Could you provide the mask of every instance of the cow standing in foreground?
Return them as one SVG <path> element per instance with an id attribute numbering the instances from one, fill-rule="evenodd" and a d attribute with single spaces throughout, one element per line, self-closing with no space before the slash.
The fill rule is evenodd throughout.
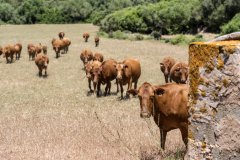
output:
<path id="1" fill-rule="evenodd" d="M 90 34 L 86 32 L 84 33 L 83 34 L 83 38 L 85 39 L 85 43 L 86 41 L 87 43 L 90 36 Z"/>
<path id="2" fill-rule="evenodd" d="M 161 63 L 160 64 L 160 68 L 163 73 L 165 78 L 165 82 L 168 83 L 169 81 L 168 82 L 169 78 L 171 83 L 172 81 L 170 77 L 170 71 L 173 66 L 176 62 L 175 61 L 172 57 L 165 57 Z"/>
<path id="3" fill-rule="evenodd" d="M 45 70 L 45 76 L 47 76 L 47 68 L 49 63 L 49 59 L 48 56 L 42 53 L 41 53 L 37 55 L 35 59 L 35 63 L 37 66 L 39 70 L 39 76 L 42 76 L 42 71 Z"/>
<path id="4" fill-rule="evenodd" d="M 170 77 L 173 81 L 177 83 L 186 84 L 186 82 L 188 78 L 188 65 L 186 63 L 178 62 L 180 63 L 176 63 L 172 68 L 170 72 Z"/>
<path id="5" fill-rule="evenodd" d="M 95 36 L 94 41 L 95 39 L 95 47 L 98 47 L 99 46 L 99 42 L 100 40 L 99 36 Z"/>
<path id="6" fill-rule="evenodd" d="M 158 126 L 160 130 L 161 146 L 162 149 L 165 149 L 165 144 L 167 133 L 172 130 L 179 128 L 181 132 L 183 142 L 184 142 L 187 147 L 188 137 L 188 118 L 189 116 L 187 103 L 188 103 L 189 86 L 185 84 L 179 84 L 171 83 L 163 85 L 157 86 L 153 86 L 145 81 L 138 90 L 132 89 L 128 91 L 129 94 L 138 95 L 140 103 L 141 110 L 140 115 L 141 118 L 149 118 L 153 116 L 155 122 Z"/>
<path id="7" fill-rule="evenodd" d="M 3 50 L 3 57 L 6 57 L 6 62 L 8 63 L 12 63 L 13 62 L 14 54 L 16 53 L 15 48 L 15 46 L 13 45 L 8 45 L 4 47 Z M 10 61 L 9 59 L 10 56 Z"/>
<path id="8" fill-rule="evenodd" d="M 132 89 L 132 83 L 134 83 L 134 89 L 137 89 L 137 86 L 138 80 L 141 74 L 141 67 L 139 61 L 134 59 L 127 59 L 122 62 L 118 63 L 115 66 L 117 73 L 117 80 L 120 85 L 121 93 L 121 99 L 123 99 L 123 85 L 129 84 L 127 90 Z M 129 97 L 129 95 L 130 94 L 126 93 L 126 97 Z"/>

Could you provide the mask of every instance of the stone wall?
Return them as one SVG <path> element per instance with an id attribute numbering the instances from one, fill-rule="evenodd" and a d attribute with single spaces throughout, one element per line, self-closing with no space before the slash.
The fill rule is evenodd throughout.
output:
<path id="1" fill-rule="evenodd" d="M 225 160 L 225 159 L 238 160 L 240 159 L 240 41 L 222 41 L 220 42 L 200 42 L 194 43 L 189 46 L 189 62 L 190 68 L 189 72 L 190 92 L 189 111 L 191 116 L 189 119 L 189 137 L 188 152 L 184 158 L 198 160 L 204 159 Z"/>

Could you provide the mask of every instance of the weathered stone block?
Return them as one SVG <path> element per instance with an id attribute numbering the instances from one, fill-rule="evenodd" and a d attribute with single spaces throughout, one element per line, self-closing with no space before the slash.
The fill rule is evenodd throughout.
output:
<path id="1" fill-rule="evenodd" d="M 223 160 L 227 159 L 236 160 L 240 159 L 240 41 L 222 41 L 220 42 L 203 42 L 192 43 L 189 47 L 189 64 L 190 68 L 189 79 L 190 84 L 189 107 L 190 116 L 189 121 L 189 137 L 188 152 L 184 158 L 197 160 L 206 159 L 212 159 Z"/>

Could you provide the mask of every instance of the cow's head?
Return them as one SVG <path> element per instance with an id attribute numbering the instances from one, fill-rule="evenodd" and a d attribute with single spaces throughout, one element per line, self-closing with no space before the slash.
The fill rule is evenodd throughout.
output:
<path id="1" fill-rule="evenodd" d="M 92 78 L 93 70 L 92 61 L 91 61 L 86 64 L 85 65 L 86 76 L 88 79 Z"/>
<path id="2" fill-rule="evenodd" d="M 84 65 L 88 63 L 87 62 L 92 60 L 93 58 L 92 54 L 89 53 L 89 51 L 85 50 L 81 53 L 81 56 L 80 57 L 84 64 Z"/>
<path id="3" fill-rule="evenodd" d="M 176 68 L 174 72 L 174 74 L 175 76 L 180 78 L 179 84 L 180 83 L 185 84 L 188 78 L 188 69 L 189 71 L 188 66 L 181 66 L 177 68 Z"/>
<path id="4" fill-rule="evenodd" d="M 164 92 L 165 91 L 161 88 L 158 88 L 153 86 L 149 83 L 145 82 L 140 86 L 138 90 L 134 89 L 133 89 L 126 91 L 130 94 L 134 95 L 138 95 L 138 96 L 140 103 L 140 109 L 141 109 L 140 113 L 140 117 L 143 118 L 150 118 L 151 115 L 153 115 L 154 100 L 155 96 L 161 96 Z"/>
<path id="5" fill-rule="evenodd" d="M 118 62 L 115 66 L 114 64 L 117 73 L 117 77 L 116 77 L 119 82 L 121 82 L 125 73 L 124 74 L 125 70 L 129 67 L 128 66 L 121 62 L 119 64 Z"/>
<path id="6" fill-rule="evenodd" d="M 93 78 L 93 82 L 94 84 L 98 84 L 102 70 L 102 67 L 100 62 L 98 63 L 98 61 L 95 61 L 94 60 L 92 70 Z M 98 64 L 94 64 L 94 62 L 95 62 Z"/>
<path id="7" fill-rule="evenodd" d="M 168 63 L 160 63 L 160 68 L 162 72 L 163 72 L 165 76 L 169 75 L 171 67 L 170 65 L 172 64 Z"/>

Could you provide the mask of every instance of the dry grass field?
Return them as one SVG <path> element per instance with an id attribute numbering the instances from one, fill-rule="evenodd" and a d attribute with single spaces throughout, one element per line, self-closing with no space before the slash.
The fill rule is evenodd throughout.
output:
<path id="1" fill-rule="evenodd" d="M 156 41 L 129 41 L 106 39 L 101 39 L 99 48 L 95 48 L 93 38 L 99 28 L 89 24 L 75 24 L 71 25 L 20 25 L 16 26 L 12 25 L 0 25 L 0 45 L 3 46 L 7 44 L 19 42 L 23 44 L 22 56 L 20 60 L 10 64 L 6 64 L 6 61 L 1 55 L 0 60 L 0 160 L 7 160 L 91 160 L 95 159 L 100 160 L 121 159 L 121 160 L 144 159 L 174 159 L 184 152 L 184 145 L 180 137 L 180 133 L 177 129 L 168 133 L 165 152 L 160 150 L 159 139 L 159 131 L 152 118 L 149 120 L 140 119 L 140 110 L 138 98 L 132 98 L 128 100 L 119 100 L 120 94 L 97 98 L 93 95 L 88 95 L 88 85 L 79 56 L 82 49 L 89 48 L 95 51 L 99 51 L 103 53 L 106 59 L 113 58 L 119 61 L 129 57 L 137 58 L 141 61 L 142 73 L 140 78 L 139 85 L 146 81 L 155 84 L 164 84 L 164 79 L 160 69 L 159 62 L 166 56 L 173 56 L 179 61 L 187 61 L 188 57 L 188 46 L 174 46 L 167 44 L 163 44 Z M 48 54 L 50 61 L 48 68 L 48 78 L 38 78 L 38 70 L 34 62 L 28 60 L 27 47 L 27 43 L 40 43 L 48 45 Z M 57 60 L 51 46 L 51 41 L 53 37 L 57 38 L 58 31 L 65 31 L 66 37 L 70 38 L 72 42 L 68 54 L 61 55 Z M 85 43 L 82 37 L 84 31 L 90 32 L 91 36 L 88 43 Z M 112 93 L 116 92 L 116 87 L 114 84 L 112 88 Z"/>

